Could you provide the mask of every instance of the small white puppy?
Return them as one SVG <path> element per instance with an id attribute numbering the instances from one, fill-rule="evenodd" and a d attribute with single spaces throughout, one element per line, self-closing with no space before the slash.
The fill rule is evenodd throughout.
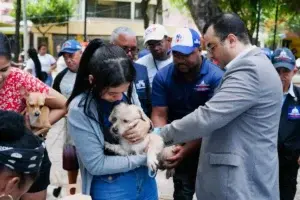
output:
<path id="1" fill-rule="evenodd" d="M 120 155 L 141 154 L 145 153 L 145 150 L 148 146 L 147 155 L 147 164 L 148 168 L 155 172 L 159 164 L 159 163 L 163 163 L 161 159 L 167 158 L 173 155 L 172 148 L 168 147 L 164 149 L 164 144 L 163 140 L 159 135 L 155 134 L 150 134 L 146 132 L 144 133 L 140 133 L 144 139 L 140 142 L 136 144 L 132 144 L 123 137 L 121 136 L 132 127 L 129 126 L 133 121 L 141 119 L 150 122 L 150 120 L 138 106 L 134 105 L 130 105 L 123 103 L 121 103 L 114 108 L 109 118 L 109 120 L 112 124 L 110 132 L 120 139 L 120 144 L 116 145 L 117 144 L 112 144 L 105 142 L 105 148 L 110 150 Z M 168 176 L 169 171 L 166 175 Z"/>

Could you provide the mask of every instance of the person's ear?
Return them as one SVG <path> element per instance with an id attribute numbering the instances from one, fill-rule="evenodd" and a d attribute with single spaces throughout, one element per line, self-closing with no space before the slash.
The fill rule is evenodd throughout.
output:
<path id="1" fill-rule="evenodd" d="M 10 179 L 5 186 L 4 190 L 4 194 L 8 194 L 7 195 L 16 193 L 17 189 L 18 191 L 19 189 L 20 178 L 18 177 L 14 177 Z"/>
<path id="2" fill-rule="evenodd" d="M 293 75 L 294 75 L 298 72 L 298 68 L 296 66 L 293 70 Z"/>
<path id="3" fill-rule="evenodd" d="M 92 86 L 94 82 L 94 78 L 93 75 L 89 75 L 88 80 L 89 78 L 89 82 Z"/>

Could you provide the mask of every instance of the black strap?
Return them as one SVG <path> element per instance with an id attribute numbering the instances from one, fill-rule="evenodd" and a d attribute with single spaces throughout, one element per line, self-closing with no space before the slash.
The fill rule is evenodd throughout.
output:
<path id="1" fill-rule="evenodd" d="M 159 70 L 156 62 L 153 56 L 152 55 L 153 58 L 153 60 L 156 70 L 157 68 L 157 72 Z"/>

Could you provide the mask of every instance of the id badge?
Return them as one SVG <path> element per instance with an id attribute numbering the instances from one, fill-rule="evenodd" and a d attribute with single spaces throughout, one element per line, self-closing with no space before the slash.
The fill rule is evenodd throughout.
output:
<path id="1" fill-rule="evenodd" d="M 295 120 L 300 119 L 300 106 L 289 106 L 288 111 L 288 119 L 293 120 Z"/>

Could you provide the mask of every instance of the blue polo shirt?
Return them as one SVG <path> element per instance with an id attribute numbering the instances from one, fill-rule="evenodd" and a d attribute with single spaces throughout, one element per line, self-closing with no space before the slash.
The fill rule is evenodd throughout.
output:
<path id="1" fill-rule="evenodd" d="M 168 107 L 168 121 L 169 123 L 175 120 L 180 119 L 192 112 L 200 106 L 204 105 L 209 99 L 213 96 L 214 90 L 219 84 L 224 72 L 216 65 L 211 62 L 202 56 L 202 62 L 200 70 L 195 80 L 190 82 L 186 81 L 183 76 L 180 72 L 176 70 L 173 63 L 166 67 L 160 70 L 156 75 L 153 82 L 152 89 L 152 107 Z"/>
<path id="2" fill-rule="evenodd" d="M 134 63 L 134 65 L 136 72 L 136 77 L 134 81 L 135 86 L 137 94 L 138 94 L 139 100 L 141 104 L 141 106 L 146 115 L 150 116 L 151 110 L 151 89 L 148 76 L 147 68 L 144 66 L 137 63 Z"/>

